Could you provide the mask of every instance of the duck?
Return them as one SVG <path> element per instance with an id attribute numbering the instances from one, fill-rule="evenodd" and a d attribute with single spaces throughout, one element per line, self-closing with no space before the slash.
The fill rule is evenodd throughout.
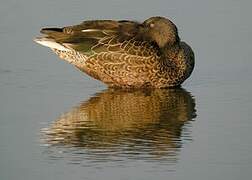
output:
<path id="1" fill-rule="evenodd" d="M 88 20 L 77 25 L 67 26 L 59 28 L 52 27 L 42 28 L 40 32 L 44 35 L 33 40 L 38 43 L 51 49 L 62 59 L 76 67 L 81 71 L 113 88 L 167 88 L 180 86 L 191 74 L 194 68 L 194 53 L 191 47 L 186 43 L 180 40 L 176 26 L 172 21 L 165 17 L 155 16 L 148 19 L 142 22 L 127 20 Z"/>

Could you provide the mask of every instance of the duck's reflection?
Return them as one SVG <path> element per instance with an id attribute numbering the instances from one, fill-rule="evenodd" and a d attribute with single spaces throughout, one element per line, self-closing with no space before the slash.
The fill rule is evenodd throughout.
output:
<path id="1" fill-rule="evenodd" d="M 133 90 L 129 91 L 108 89 L 98 94 L 64 114 L 51 125 L 47 130 L 43 131 L 44 135 L 44 139 L 47 144 L 54 147 L 75 148 L 83 150 L 82 153 L 88 152 L 85 156 L 91 156 L 96 159 L 97 154 L 106 154 L 106 157 L 121 157 L 154 160 L 167 158 L 176 159 L 176 155 L 184 141 L 190 138 L 190 122 L 195 116 L 195 102 L 191 95 L 183 89 L 167 89 L 145 90 Z"/>

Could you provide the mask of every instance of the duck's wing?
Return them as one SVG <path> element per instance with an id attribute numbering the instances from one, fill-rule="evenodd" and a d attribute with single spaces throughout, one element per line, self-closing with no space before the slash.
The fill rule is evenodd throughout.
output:
<path id="1" fill-rule="evenodd" d="M 79 25 L 60 28 L 46 28 L 41 30 L 42 33 L 47 35 L 47 39 L 53 39 L 56 43 L 56 44 L 61 46 L 63 51 L 68 49 L 76 51 L 85 56 L 85 60 L 81 63 L 83 65 L 75 65 L 80 69 L 95 78 L 101 80 L 107 84 L 119 86 L 124 85 L 132 85 L 137 86 L 148 82 L 149 71 L 154 69 L 152 66 L 158 57 L 158 46 L 147 40 L 144 34 L 144 30 L 140 23 L 132 21 L 122 21 L 100 20 L 98 21 L 86 21 Z"/>
<path id="2" fill-rule="evenodd" d="M 89 56 L 98 53 L 105 52 L 126 54 L 130 55 L 134 55 L 144 57 L 152 55 L 157 52 L 155 45 L 148 41 L 144 34 L 144 28 L 138 22 L 130 21 L 97 20 L 95 21 L 85 21 L 78 25 L 61 28 L 45 28 L 41 30 L 41 33 L 46 34 L 46 38 L 54 41 L 58 44 L 66 48 L 72 49 L 79 52 Z"/>

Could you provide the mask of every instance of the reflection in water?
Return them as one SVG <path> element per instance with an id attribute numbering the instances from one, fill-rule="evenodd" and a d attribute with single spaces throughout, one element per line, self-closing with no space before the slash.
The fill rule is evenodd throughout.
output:
<path id="1" fill-rule="evenodd" d="M 145 90 L 117 90 L 109 89 L 100 93 L 61 116 L 47 129 L 43 129 L 43 142 L 48 145 L 48 152 L 52 159 L 57 156 L 54 150 L 58 151 L 62 151 L 61 156 L 71 156 L 69 160 L 80 162 L 84 160 L 89 160 L 94 162 L 115 161 L 123 161 L 135 159 L 150 161 L 155 161 L 171 163 L 175 163 L 177 159 L 177 155 L 183 143 L 190 138 L 190 120 L 195 117 L 195 102 L 191 95 L 183 89 L 167 89 Z"/>

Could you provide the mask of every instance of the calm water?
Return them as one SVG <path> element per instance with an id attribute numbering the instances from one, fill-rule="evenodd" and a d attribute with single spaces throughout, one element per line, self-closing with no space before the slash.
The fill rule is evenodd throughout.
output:
<path id="1" fill-rule="evenodd" d="M 25 1 L 10 0 L 1 3 L 0 10 L 0 180 L 34 180 L 55 179 L 61 180 L 76 179 L 95 180 L 102 179 L 121 180 L 136 179 L 187 179 L 191 180 L 204 179 L 221 179 L 226 180 L 251 179 L 252 159 L 252 95 L 252 77 L 251 44 L 252 40 L 251 1 L 236 1 L 227 0 L 203 2 L 199 0 L 181 2 L 161 1 L 146 2 L 133 0 L 125 1 L 70 1 L 29 0 Z M 183 85 L 182 89 L 160 90 L 142 90 L 128 91 L 107 89 L 105 85 L 88 77 L 58 58 L 48 49 L 35 44 L 32 40 L 43 26 L 51 26 L 76 24 L 86 19 L 133 19 L 141 21 L 153 15 L 167 16 L 177 24 L 181 38 L 192 46 L 196 55 L 196 67 L 191 77 Z"/>

